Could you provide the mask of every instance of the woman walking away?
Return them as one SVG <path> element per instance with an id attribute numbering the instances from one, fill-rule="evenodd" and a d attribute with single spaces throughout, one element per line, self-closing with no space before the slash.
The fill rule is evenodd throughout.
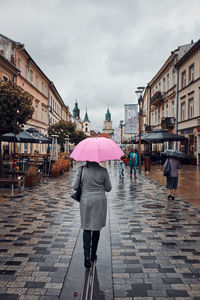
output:
<path id="1" fill-rule="evenodd" d="M 166 187 L 168 190 L 168 199 L 172 198 L 172 200 L 174 200 L 175 194 L 176 188 L 177 190 L 178 180 L 178 168 L 179 170 L 181 166 L 179 161 L 178 158 L 174 157 L 168 157 L 165 162 L 164 164 L 164 168 L 166 168 L 166 167 L 169 162 L 170 167 L 170 171 L 168 176 L 166 176 L 167 178 L 167 183 Z"/>
<path id="2" fill-rule="evenodd" d="M 83 238 L 84 260 L 84 264 L 86 268 L 91 268 L 91 262 L 97 259 L 96 253 L 98 245 L 100 234 L 100 230 L 106 225 L 107 205 L 107 200 L 105 192 L 109 192 L 112 188 L 109 176 L 106 168 L 102 167 L 96 162 L 86 162 L 86 165 L 78 168 L 72 185 L 75 190 L 78 188 L 82 168 L 81 184 L 82 184 L 80 205 L 80 209 L 81 227 L 83 230 Z"/>

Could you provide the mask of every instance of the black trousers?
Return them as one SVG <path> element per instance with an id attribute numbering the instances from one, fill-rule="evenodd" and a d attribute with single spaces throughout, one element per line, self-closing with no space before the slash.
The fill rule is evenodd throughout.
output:
<path id="1" fill-rule="evenodd" d="M 83 230 L 83 241 L 84 255 L 86 256 L 90 256 L 90 249 L 91 249 L 93 254 L 96 254 L 97 246 L 98 248 L 98 243 L 100 235 L 100 231 Z"/>

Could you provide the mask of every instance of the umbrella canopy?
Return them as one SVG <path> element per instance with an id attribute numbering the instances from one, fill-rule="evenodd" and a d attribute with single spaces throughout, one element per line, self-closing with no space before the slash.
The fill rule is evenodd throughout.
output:
<path id="1" fill-rule="evenodd" d="M 49 144 L 51 143 L 51 139 L 47 137 L 42 134 L 37 130 L 34 128 L 30 128 L 25 131 L 30 134 L 35 140 L 35 143 Z"/>
<path id="2" fill-rule="evenodd" d="M 25 131 L 21 131 L 23 132 L 20 132 L 17 136 L 19 139 L 21 143 L 36 143 L 36 139 L 29 134 L 29 133 Z"/>
<path id="3" fill-rule="evenodd" d="M 181 136 L 177 134 L 172 133 L 167 130 L 161 129 L 160 129 L 152 132 L 143 136 L 143 140 L 147 141 L 156 142 L 174 141 L 182 141 L 186 139 L 184 136 Z"/>
<path id="4" fill-rule="evenodd" d="M 136 144 L 140 143 L 139 142 L 139 135 L 137 135 L 129 140 L 131 141 L 129 142 Z M 145 135 L 147 134 L 141 134 L 141 143 L 143 143 L 147 142 L 145 139 Z"/>
<path id="5" fill-rule="evenodd" d="M 187 158 L 187 157 L 186 153 L 185 153 L 178 150 L 168 149 L 166 150 L 162 153 L 171 157 L 186 158 Z"/>
<path id="6" fill-rule="evenodd" d="M 124 153 L 118 145 L 112 140 L 107 138 L 101 137 L 97 137 L 93 138 L 87 138 L 81 141 L 74 149 L 69 158 L 73 158 L 77 161 L 84 161 L 99 162 L 109 160 L 116 160 L 125 155 Z"/>
<path id="7" fill-rule="evenodd" d="M 20 140 L 18 136 L 16 134 L 12 133 L 5 133 L 7 134 L 3 134 L 2 139 L 2 141 L 11 142 L 20 142 Z"/>

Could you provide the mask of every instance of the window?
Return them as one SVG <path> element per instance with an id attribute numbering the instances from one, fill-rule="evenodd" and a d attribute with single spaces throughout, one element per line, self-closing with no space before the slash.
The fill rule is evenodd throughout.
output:
<path id="1" fill-rule="evenodd" d="M 25 68 L 25 77 L 27 80 L 28 76 L 28 65 L 26 63 Z"/>
<path id="2" fill-rule="evenodd" d="M 36 84 L 36 87 L 37 89 L 39 84 L 38 77 L 36 74 L 35 80 Z"/>
<path id="3" fill-rule="evenodd" d="M 166 116 L 165 115 L 164 113 L 165 113 L 164 109 L 164 105 L 162 105 L 162 117 Z"/>
<path id="4" fill-rule="evenodd" d="M 176 85 L 175 84 L 175 68 L 173 68 L 172 71 L 172 86 Z"/>
<path id="5" fill-rule="evenodd" d="M 45 96 L 47 96 L 47 86 L 45 84 Z"/>
<path id="6" fill-rule="evenodd" d="M 183 89 L 186 85 L 186 71 L 185 71 L 183 72 L 182 73 L 182 78 L 181 76 L 182 82 L 182 87 Z"/>
<path id="7" fill-rule="evenodd" d="M 158 109 L 158 124 L 160 124 L 160 106 Z"/>
<path id="8" fill-rule="evenodd" d="M 192 118 L 194 115 L 194 101 L 192 97 L 190 100 L 189 98 L 189 118 Z"/>
<path id="9" fill-rule="evenodd" d="M 161 91 L 161 83 L 159 81 L 159 91 Z"/>
<path id="10" fill-rule="evenodd" d="M 154 113 L 152 111 L 152 123 L 154 126 Z"/>
<path id="11" fill-rule="evenodd" d="M 5 82 L 7 82 L 8 81 L 8 77 L 4 75 L 2 77 L 2 81 Z"/>
<path id="12" fill-rule="evenodd" d="M 169 72 L 167 75 L 167 92 L 169 89 Z"/>
<path id="13" fill-rule="evenodd" d="M 33 80 L 33 72 L 34 71 L 30 70 L 30 81 L 32 84 Z"/>
<path id="14" fill-rule="evenodd" d="M 193 81 L 194 79 L 194 65 L 191 65 L 189 68 L 189 82 Z"/>
<path id="15" fill-rule="evenodd" d="M 22 68 L 22 62 L 20 57 L 18 57 L 18 68 L 21 72 Z"/>
<path id="16" fill-rule="evenodd" d="M 171 106 L 171 113 L 172 117 L 175 117 L 175 103 L 173 99 Z"/>
<path id="17" fill-rule="evenodd" d="M 42 81 L 42 85 L 41 90 L 44 95 L 44 83 Z"/>
<path id="18" fill-rule="evenodd" d="M 185 119 L 185 103 L 182 103 L 181 106 L 181 121 L 184 121 Z"/>
<path id="19" fill-rule="evenodd" d="M 165 94 L 165 78 L 163 78 L 163 94 Z"/>
<path id="20" fill-rule="evenodd" d="M 35 106 L 35 119 L 38 120 L 38 103 L 36 103 Z"/>
<path id="21" fill-rule="evenodd" d="M 168 117 L 168 102 L 166 105 L 166 117 Z"/>

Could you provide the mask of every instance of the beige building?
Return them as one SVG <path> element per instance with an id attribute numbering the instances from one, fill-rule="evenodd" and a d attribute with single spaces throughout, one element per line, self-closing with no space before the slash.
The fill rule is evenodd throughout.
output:
<path id="1" fill-rule="evenodd" d="M 52 82 L 47 77 L 25 49 L 24 44 L 14 41 L 0 34 L 0 53 L 2 57 L 9 62 L 13 66 L 19 70 L 18 74 L 15 77 L 15 81 L 17 85 L 21 87 L 26 91 L 33 96 L 33 102 L 34 112 L 32 118 L 25 124 L 24 129 L 27 129 L 32 127 L 36 129 L 43 134 L 47 136 L 47 130 L 49 125 L 57 122 L 62 119 L 66 121 L 70 119 L 70 115 L 68 107 L 64 103 L 56 88 Z M 18 150 L 23 153 L 24 151 L 32 153 L 35 149 L 40 152 L 45 152 L 46 145 L 34 144 L 35 145 L 30 144 L 28 145 L 20 145 L 21 149 Z M 2 78 L 6 78 L 7 70 L 4 63 L 4 73 L 2 73 Z"/>
<path id="2" fill-rule="evenodd" d="M 60 120 L 69 121 L 70 119 L 69 108 L 64 103 L 53 82 L 52 81 L 49 85 L 49 92 L 48 111 L 48 125 L 52 125 L 60 121 Z"/>
<path id="3" fill-rule="evenodd" d="M 198 157 L 198 144 L 199 138 L 197 132 L 198 132 L 199 104 L 199 93 L 197 80 L 198 76 L 197 72 L 199 64 L 198 54 L 197 48 L 193 42 L 190 44 L 184 45 L 171 52 L 172 53 L 158 72 L 147 85 L 143 99 L 143 114 L 145 115 L 143 118 L 143 128 L 145 128 L 145 132 L 161 128 L 166 129 L 171 132 L 186 136 L 189 140 L 185 142 L 179 143 L 178 147 L 188 153 L 193 163 L 195 163 Z M 194 92 L 194 87 L 191 87 L 194 82 L 188 81 L 196 75 L 196 92 Z M 192 49 L 195 49 L 196 59 L 194 59 L 194 55 Z M 194 100 L 191 94 L 193 94 L 197 97 Z M 170 147 L 175 147 L 175 144 L 171 143 Z M 194 67 L 196 64 L 196 73 L 194 73 Z M 192 131 L 191 127 L 195 127 L 197 129 Z M 188 58 L 191 53 L 191 59 Z M 162 149 L 153 149 L 157 151 Z M 189 110 L 190 108 L 190 118 L 189 116 Z M 184 85 L 183 88 L 182 81 Z M 187 60 L 188 66 L 186 63 Z"/>
<path id="4" fill-rule="evenodd" d="M 200 164 L 200 40 L 196 41 L 198 42 L 192 44 L 192 46 L 182 57 L 177 63 L 176 66 L 179 74 L 178 87 L 178 105 L 179 109 L 178 118 L 178 133 L 182 134 L 188 138 L 187 149 L 186 149 L 189 155 L 193 160 L 193 164 Z"/>
<path id="5" fill-rule="evenodd" d="M 19 73 L 19 71 L 14 64 L 10 63 L 5 57 L 0 54 L 0 80 L 4 82 L 8 81 L 9 80 L 13 82 L 16 82 L 16 78 Z"/>

